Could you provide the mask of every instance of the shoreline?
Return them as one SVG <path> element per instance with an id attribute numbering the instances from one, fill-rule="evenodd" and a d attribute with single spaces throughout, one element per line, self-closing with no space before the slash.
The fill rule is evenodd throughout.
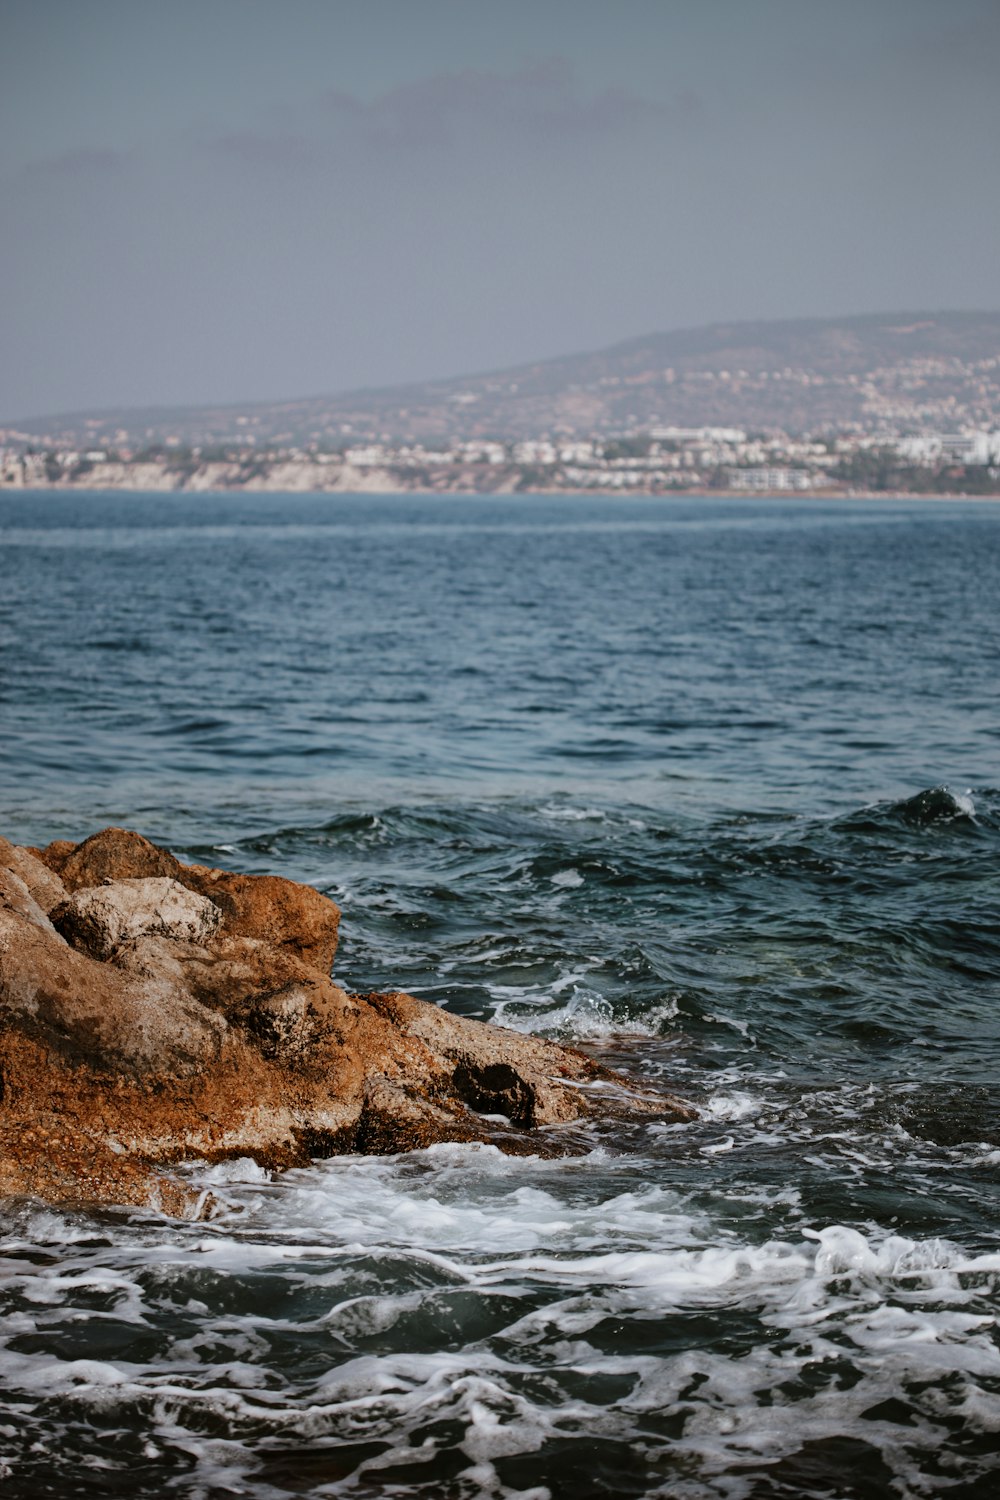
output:
<path id="1" fill-rule="evenodd" d="M 420 498 L 486 499 L 495 498 L 523 499 L 588 498 L 613 500 L 722 499 L 808 502 L 833 501 L 1000 502 L 1000 489 L 993 492 L 944 491 L 940 492 L 847 490 L 827 487 L 807 490 L 762 490 L 699 488 L 669 490 L 619 489 L 562 487 L 547 489 L 439 489 L 416 486 L 378 487 L 338 487 L 301 489 L 257 484 L 202 488 L 183 485 L 174 486 L 90 485 L 64 482 L 46 485 L 0 485 L 0 495 L 119 495 L 141 497 L 185 495 L 211 497 L 266 494 L 289 497 L 389 498 L 410 495 Z"/>

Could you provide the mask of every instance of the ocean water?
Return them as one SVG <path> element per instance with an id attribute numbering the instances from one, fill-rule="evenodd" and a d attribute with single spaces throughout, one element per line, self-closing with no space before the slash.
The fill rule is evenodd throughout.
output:
<path id="1" fill-rule="evenodd" d="M 508 1159 L 490 1147 L 446 1146 L 397 1158 L 335 1158 L 273 1180 L 249 1161 L 184 1169 L 226 1204 L 210 1224 L 175 1223 L 150 1213 L 58 1212 L 30 1202 L 4 1205 L 0 1317 L 0 1492 L 15 1497 L 425 1496 L 427 1500 L 574 1500 L 610 1496 L 705 1500 L 977 1500 L 1000 1493 L 1000 504 L 894 502 L 63 495 L 0 497 L 0 831 L 23 843 L 82 836 L 112 821 L 139 828 L 185 857 L 312 881 L 343 905 L 338 977 L 349 988 L 404 987 L 451 1010 L 582 1043 L 638 1077 L 662 1079 L 699 1106 L 696 1123 L 596 1127 L 582 1156 Z"/>

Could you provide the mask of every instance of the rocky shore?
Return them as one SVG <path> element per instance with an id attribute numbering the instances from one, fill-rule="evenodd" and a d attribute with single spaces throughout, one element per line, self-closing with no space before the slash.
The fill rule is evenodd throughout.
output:
<path id="1" fill-rule="evenodd" d="M 576 1124 L 607 1113 L 689 1118 L 692 1110 L 673 1096 L 637 1087 L 575 1049 L 460 1017 L 401 992 L 349 994 L 331 978 L 341 913 L 315 889 L 275 876 L 248 876 L 181 862 L 137 833 L 110 827 L 79 844 L 57 842 L 40 851 L 0 841 L 0 1195 L 31 1195 L 54 1204 L 136 1204 L 186 1218 L 211 1214 L 213 1204 L 169 1170 L 181 1160 L 249 1157 L 274 1170 L 342 1152 L 394 1152 L 446 1141 L 489 1141 L 510 1152 L 560 1153 L 578 1148 Z"/>

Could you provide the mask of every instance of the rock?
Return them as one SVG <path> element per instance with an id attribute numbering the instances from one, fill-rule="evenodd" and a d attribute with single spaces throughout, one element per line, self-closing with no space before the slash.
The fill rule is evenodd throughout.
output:
<path id="1" fill-rule="evenodd" d="M 138 833 L 110 826 L 74 847 L 61 841 L 49 845 L 41 854 L 43 861 L 60 876 L 67 891 L 72 892 L 112 881 L 157 877 L 180 878 L 181 865 L 170 853 L 157 847 Z"/>
<path id="2" fill-rule="evenodd" d="M 66 890 L 61 880 L 43 861 L 37 851 L 12 845 L 0 837 L 0 867 L 11 871 L 23 881 L 35 902 L 47 914 L 66 897 Z"/>
<path id="3" fill-rule="evenodd" d="M 337 946 L 340 913 L 335 904 L 316 890 L 276 876 L 251 876 L 198 865 L 183 865 L 172 855 L 133 831 L 109 827 L 75 846 L 59 841 L 41 851 L 41 860 L 59 876 L 68 892 L 131 879 L 167 877 L 210 899 L 222 911 L 224 930 L 234 936 L 256 938 L 275 947 L 290 949 L 305 962 L 330 973 Z"/>
<path id="4" fill-rule="evenodd" d="M 574 1148 L 573 1123 L 612 1113 L 689 1118 L 691 1109 L 667 1094 L 639 1089 L 574 1049 L 458 1017 L 398 991 L 351 996 L 330 979 L 340 911 L 318 892 L 277 877 L 237 875 L 184 864 L 133 832 L 110 828 L 77 846 L 51 845 L 39 855 L 0 840 L 0 1193 L 32 1193 L 51 1202 L 142 1204 L 189 1217 L 207 1212 L 206 1201 L 169 1175 L 171 1162 L 246 1156 L 275 1169 L 342 1151 L 400 1151 L 444 1140 L 492 1141 L 509 1151 L 556 1152 Z"/>
<path id="5" fill-rule="evenodd" d="M 583 1055 L 549 1042 L 451 1015 L 401 992 L 361 997 L 382 1021 L 386 1031 L 401 1039 L 414 1051 L 419 1047 L 434 1063 L 440 1093 L 446 1092 L 477 1116 L 501 1116 L 513 1126 L 532 1128 L 576 1118 L 587 1111 L 571 1084 L 590 1076 L 591 1066 Z"/>
<path id="6" fill-rule="evenodd" d="M 13 1029 L 44 1046 L 67 1067 L 155 1080 L 163 1076 L 186 1076 L 215 1062 L 228 1026 L 223 1017 L 199 1004 L 176 975 L 164 972 L 137 978 L 73 950 L 44 917 L 41 922 L 22 912 L 0 906 L 0 1020 L 3 1030 L 1 1049 Z"/>
<path id="7" fill-rule="evenodd" d="M 30 922 L 55 935 L 55 930 L 46 913 L 35 899 L 24 880 L 11 867 L 0 868 L 0 911 L 8 911 L 25 918 Z"/>
<path id="8" fill-rule="evenodd" d="M 257 939 L 279 949 L 288 949 L 305 963 L 329 974 L 337 949 L 340 912 L 334 903 L 314 889 L 277 876 L 249 876 L 196 865 L 182 867 L 179 878 L 190 888 L 210 898 L 222 910 L 225 930 L 230 935 Z"/>
<path id="9" fill-rule="evenodd" d="M 159 937 L 194 943 L 206 943 L 220 927 L 222 913 L 214 903 L 171 878 L 160 876 L 115 881 L 106 885 L 80 889 L 52 912 L 54 926 L 74 947 L 100 959 L 111 958 L 122 943 L 144 937 Z"/>
<path id="10" fill-rule="evenodd" d="M 60 872 L 67 859 L 79 846 L 67 840 L 54 840 L 42 850 L 32 848 L 30 852 L 35 855 L 54 872 Z"/>
<path id="11" fill-rule="evenodd" d="M 177 1218 L 197 1219 L 210 1217 L 217 1201 L 208 1193 L 198 1191 L 166 1173 L 151 1167 L 140 1158 L 132 1159 L 86 1135 L 67 1130 L 65 1120 L 55 1115 L 47 1119 L 39 1118 L 25 1134 L 16 1153 L 6 1149 L 0 1157 L 0 1196 L 36 1197 L 53 1204 L 106 1203 L 152 1209 Z M 0 1141 L 5 1147 L 9 1144 L 0 1130 Z"/>

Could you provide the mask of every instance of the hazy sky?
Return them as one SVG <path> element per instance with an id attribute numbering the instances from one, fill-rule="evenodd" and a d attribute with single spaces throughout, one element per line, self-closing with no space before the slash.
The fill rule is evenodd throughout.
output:
<path id="1" fill-rule="evenodd" d="M 75 408 L 291 397 L 472 371 L 604 345 L 637 333 L 727 319 L 1000 305 L 1000 0 L 0 0 L 0 420 Z"/>

